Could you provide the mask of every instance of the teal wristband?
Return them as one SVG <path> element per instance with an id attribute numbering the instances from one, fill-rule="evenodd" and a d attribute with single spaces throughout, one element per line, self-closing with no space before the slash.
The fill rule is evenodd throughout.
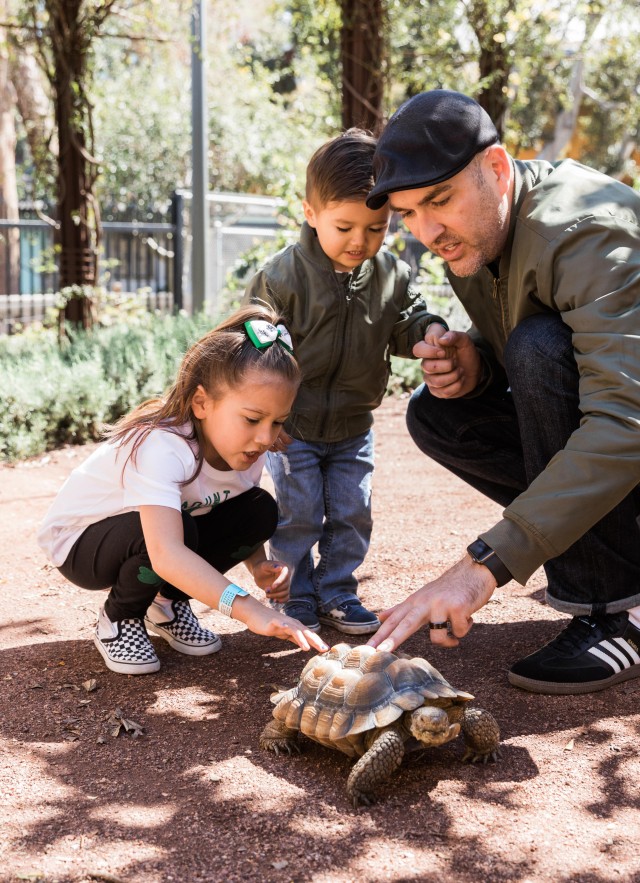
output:
<path id="1" fill-rule="evenodd" d="M 230 584 L 223 592 L 219 600 L 218 607 L 218 611 L 232 619 L 232 606 L 236 597 L 246 596 L 250 593 L 244 589 L 234 584 Z"/>

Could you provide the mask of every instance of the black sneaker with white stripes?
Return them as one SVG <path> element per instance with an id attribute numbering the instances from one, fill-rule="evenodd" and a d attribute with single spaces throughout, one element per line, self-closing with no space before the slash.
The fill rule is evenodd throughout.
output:
<path id="1" fill-rule="evenodd" d="M 550 694 L 576 694 L 599 691 L 628 679 L 640 676 L 640 631 L 629 619 L 627 612 L 590 617 L 582 616 L 573 618 L 569 624 L 556 638 L 539 650 L 514 664 L 508 674 L 508 680 L 513 685 L 532 692 Z"/>

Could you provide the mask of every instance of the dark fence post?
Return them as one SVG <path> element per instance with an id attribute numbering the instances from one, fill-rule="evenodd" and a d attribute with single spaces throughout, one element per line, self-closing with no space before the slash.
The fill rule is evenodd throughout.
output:
<path id="1" fill-rule="evenodd" d="M 184 256 L 184 222 L 183 218 L 184 204 L 184 198 L 181 193 L 174 191 L 171 198 L 171 220 L 173 227 L 173 235 L 174 239 L 173 246 L 174 256 L 173 271 L 174 309 L 179 310 L 183 308 L 183 278 Z"/>

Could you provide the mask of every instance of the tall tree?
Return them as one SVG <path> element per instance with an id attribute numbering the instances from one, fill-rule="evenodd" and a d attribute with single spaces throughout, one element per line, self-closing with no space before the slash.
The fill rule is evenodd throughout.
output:
<path id="1" fill-rule="evenodd" d="M 13 110 L 15 102 L 15 92 L 10 74 L 9 46 L 4 29 L 0 25 L 0 218 L 11 220 L 18 220 L 18 203 L 15 158 L 16 134 Z M 8 229 L 3 231 L 0 243 L 0 294 L 8 294 L 18 290 L 19 255 L 17 230 Z M 0 14 L 4 20 L 6 16 L 6 0 L 0 0 Z"/>
<path id="2" fill-rule="evenodd" d="M 340 57 L 342 96 L 342 124 L 345 129 L 356 126 L 375 131 L 381 127 L 383 116 L 385 42 L 384 38 L 385 20 L 383 0 L 340 0 L 341 16 L 340 41 Z"/>
<path id="3" fill-rule="evenodd" d="M 89 91 L 91 68 L 91 45 L 112 11 L 116 0 L 26 0 L 22 9 L 23 21 L 37 44 L 39 59 L 52 87 L 58 143 L 57 170 L 57 209 L 55 242 L 59 257 L 60 287 L 92 285 L 96 282 L 100 229 L 99 213 L 94 194 L 94 187 L 98 172 L 98 163 L 94 156 L 92 113 Z M 84 298 L 74 298 L 68 301 L 65 313 L 69 321 L 86 326 L 90 323 L 89 306 Z"/>

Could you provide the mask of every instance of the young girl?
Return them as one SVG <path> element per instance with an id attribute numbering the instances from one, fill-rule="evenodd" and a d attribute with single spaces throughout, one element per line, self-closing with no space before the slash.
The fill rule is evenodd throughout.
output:
<path id="1" fill-rule="evenodd" d="M 277 527 L 276 501 L 259 486 L 266 451 L 274 445 L 290 410 L 301 378 L 286 328 L 272 309 L 257 305 L 237 312 L 191 347 L 183 359 L 176 381 L 165 397 L 148 400 L 118 422 L 107 435 L 108 440 L 71 474 L 47 513 L 38 537 L 41 546 L 65 578 L 84 589 L 111 589 L 99 616 L 94 641 L 108 668 L 122 674 L 144 674 L 157 671 L 161 665 L 146 630 L 162 637 L 177 651 L 190 655 L 206 655 L 220 650 L 220 638 L 200 625 L 189 604 L 189 596 L 245 623 L 251 631 L 292 641 L 304 649 L 328 650 L 323 641 L 297 621 L 261 603 L 222 575 L 242 560 L 258 585 L 275 602 L 287 601 L 291 575 L 283 562 L 267 559 L 264 546 Z"/>

